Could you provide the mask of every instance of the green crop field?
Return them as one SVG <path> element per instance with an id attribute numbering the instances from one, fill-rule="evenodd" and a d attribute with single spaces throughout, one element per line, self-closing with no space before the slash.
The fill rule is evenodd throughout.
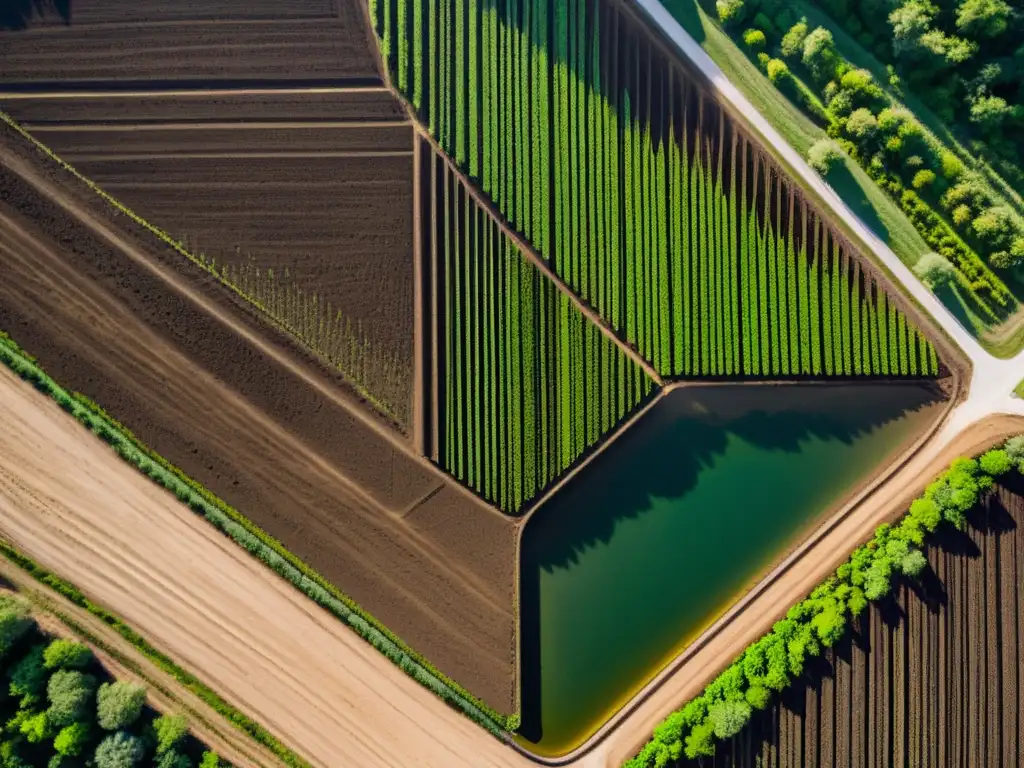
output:
<path id="1" fill-rule="evenodd" d="M 438 463 L 469 487 L 507 511 L 515 513 L 606 434 L 653 390 L 653 383 L 640 366 L 583 314 L 567 295 L 529 261 L 486 210 L 478 205 L 441 158 L 434 156 L 434 199 L 422 201 L 428 210 L 436 205 L 431 254 L 438 282 L 437 328 L 438 354 L 437 411 Z"/>
<path id="2" fill-rule="evenodd" d="M 408 0 L 390 5 L 383 0 L 376 5 L 377 30 L 396 82 L 444 149 L 563 280 L 664 377 L 916 376 L 937 374 L 939 362 L 930 344 L 892 302 L 869 270 L 747 135 L 728 117 L 681 66 L 664 58 L 629 14 L 606 0 L 501 0 Z M 427 41 L 420 58 L 401 53 L 409 36 Z"/>

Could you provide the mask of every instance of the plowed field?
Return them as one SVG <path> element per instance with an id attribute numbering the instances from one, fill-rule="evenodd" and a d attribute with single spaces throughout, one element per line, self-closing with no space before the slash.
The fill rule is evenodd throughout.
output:
<path id="1" fill-rule="evenodd" d="M 379 78 L 358 0 L 292 0 L 288 3 L 271 0 L 213 0 L 209 2 L 166 2 L 154 0 L 126 3 L 115 0 L 60 0 L 56 3 L 16 3 L 0 12 L 0 72 L 5 83 L 34 89 L 57 83 L 210 81 L 227 80 L 272 81 L 276 80 L 373 81 Z M 42 6 L 22 14 L 15 11 L 20 7 Z"/>
<path id="2" fill-rule="evenodd" d="M 968 533 L 947 532 L 928 552 L 931 569 L 921 589 L 903 583 L 894 598 L 866 613 L 854 636 L 833 651 L 815 671 L 809 684 L 795 687 L 779 705 L 757 716 L 749 727 L 703 766 L 760 766 L 764 768 L 913 767 L 1018 768 L 1024 764 L 1019 735 L 1024 728 L 1024 713 L 1019 690 L 1024 659 L 1024 486 L 1018 475 L 971 515 Z"/>
<path id="3" fill-rule="evenodd" d="M 260 92 L 254 95 L 212 93 L 42 97 L 23 95 L 3 101 L 4 107 L 42 142 L 134 211 L 205 257 L 250 299 L 267 308 L 273 320 L 294 333 L 317 355 L 346 374 L 403 431 L 409 430 L 413 380 L 412 129 L 387 91 L 357 89 L 305 94 Z"/>
<path id="4" fill-rule="evenodd" d="M 89 396 L 118 418 L 144 442 L 248 516 L 354 598 L 441 669 L 496 708 L 510 713 L 514 695 L 514 598 L 515 530 L 512 522 L 471 497 L 410 452 L 389 430 L 362 412 L 331 382 L 329 372 L 288 345 L 288 338 L 263 326 L 245 305 L 175 253 L 144 250 L 106 225 L 93 197 L 76 199 L 40 177 L 12 149 L 5 154 L 0 177 L 0 247 L 5 271 L 0 290 L 0 326 L 21 342 L 58 381 Z"/>

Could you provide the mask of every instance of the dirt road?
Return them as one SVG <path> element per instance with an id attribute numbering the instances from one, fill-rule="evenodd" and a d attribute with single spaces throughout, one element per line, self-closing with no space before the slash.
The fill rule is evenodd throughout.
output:
<path id="1" fill-rule="evenodd" d="M 148 638 L 316 765 L 332 768 L 422 766 L 446 768 L 523 765 L 527 762 L 417 684 L 342 624 L 318 608 L 124 462 L 56 406 L 3 368 L 0 378 L 0 528 L 22 551 L 63 575 L 115 611 Z"/>
<path id="2" fill-rule="evenodd" d="M 0 168 L 0 260 L 6 268 L 0 286 L 0 326 L 21 342 L 59 382 L 90 397 L 118 418 L 145 443 L 251 519 L 348 594 L 442 670 L 498 709 L 514 711 L 515 679 L 514 561 L 516 532 L 513 521 L 472 498 L 393 443 L 394 433 L 348 403 L 342 392 L 248 317 L 222 301 L 224 293 L 182 269 L 182 259 L 160 262 L 162 254 L 138 248 L 80 208 L 73 217 L 6 168 Z"/>
<path id="3" fill-rule="evenodd" d="M 146 636 L 319 766 L 525 767 L 529 762 L 447 707 L 349 631 L 222 537 L 125 463 L 49 401 L 4 369 L 0 374 L 0 488 L 0 530 L 28 554 L 61 573 L 120 614 Z M 1024 418 L 997 416 L 969 429 L 933 461 L 911 462 L 860 511 L 830 533 L 806 560 L 772 585 L 708 645 L 700 649 L 593 750 L 572 764 L 615 767 L 631 754 L 666 713 L 697 692 L 718 667 L 726 663 L 770 623 L 774 615 L 799 598 L 880 521 L 895 514 L 953 455 L 978 451 L 1007 434 L 1024 430 Z"/>

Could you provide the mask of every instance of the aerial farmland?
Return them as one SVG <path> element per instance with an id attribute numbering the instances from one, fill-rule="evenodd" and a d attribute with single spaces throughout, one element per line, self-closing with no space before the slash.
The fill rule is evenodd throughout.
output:
<path id="1" fill-rule="evenodd" d="M 0 729 L 0 758 L 14 766 L 61 765 L 97 749 L 96 766 L 456 766 L 1018 766 L 1021 536 L 1024 412 L 1017 303 L 1024 235 L 1017 176 L 959 152 L 973 141 L 980 158 L 1013 157 L 991 128 L 898 129 L 916 120 L 915 77 L 878 82 L 816 0 L 786 10 L 769 0 L 272 0 L 177 3 L 61 0 L 10 4 L 0 19 L 0 543 L 0 629 L 0 668 L 21 700 Z M 149 705 L 195 726 L 187 751 L 166 746 L 163 727 L 104 746 L 102 728 L 65 733 L 60 692 L 23 688 L 34 651 L 14 630 L 28 616 L 89 646 L 108 668 L 157 682 Z M 827 136 L 809 149 L 793 105 L 809 110 Z M 1002 24 L 964 19 L 964 34 L 1004 35 Z"/>

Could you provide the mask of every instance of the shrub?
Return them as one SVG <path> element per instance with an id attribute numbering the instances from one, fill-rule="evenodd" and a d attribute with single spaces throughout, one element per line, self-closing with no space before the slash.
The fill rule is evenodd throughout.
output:
<path id="1" fill-rule="evenodd" d="M 715 6 L 718 17 L 722 24 L 726 26 L 734 25 L 742 21 L 745 13 L 745 5 L 743 0 L 716 0 Z"/>
<path id="2" fill-rule="evenodd" d="M 177 747 L 188 731 L 187 719 L 181 715 L 162 715 L 154 720 L 152 725 L 156 738 L 156 754 L 162 754 Z"/>
<path id="3" fill-rule="evenodd" d="M 956 268 L 937 253 L 933 252 L 924 254 L 913 267 L 914 273 L 934 291 L 948 284 L 954 277 L 956 273 Z"/>
<path id="4" fill-rule="evenodd" d="M 802 61 L 816 80 L 822 83 L 827 82 L 835 72 L 838 58 L 831 32 L 821 27 L 817 27 L 804 38 Z"/>
<path id="5" fill-rule="evenodd" d="M 827 138 L 823 138 L 816 142 L 808 151 L 808 163 L 817 171 L 823 175 L 827 175 L 836 162 L 840 160 L 842 156 L 841 151 L 835 141 Z"/>
<path id="6" fill-rule="evenodd" d="M 94 760 L 95 768 L 133 768 L 141 763 L 145 752 L 143 742 L 139 738 L 124 731 L 120 731 L 106 737 L 96 749 Z"/>
<path id="7" fill-rule="evenodd" d="M 96 679 L 77 670 L 62 669 L 53 673 L 46 688 L 50 705 L 46 715 L 55 727 L 62 728 L 84 719 L 90 708 L 96 684 Z"/>
<path id="8" fill-rule="evenodd" d="M 863 144 L 870 140 L 875 134 L 877 130 L 877 121 L 874 115 L 867 108 L 859 108 L 854 111 L 847 120 L 846 127 L 847 133 L 857 142 Z"/>
<path id="9" fill-rule="evenodd" d="M 952 210 L 951 215 L 952 220 L 956 226 L 962 226 L 966 224 L 971 220 L 972 212 L 969 206 L 965 204 L 962 204 L 957 206 Z"/>
<path id="10" fill-rule="evenodd" d="M 884 133 L 897 133 L 902 125 L 907 121 L 907 114 L 902 110 L 895 110 L 888 105 L 883 111 L 879 113 L 879 129 Z"/>
<path id="11" fill-rule="evenodd" d="M 792 76 L 785 62 L 780 59 L 773 58 L 768 63 L 766 69 L 769 80 L 778 87 L 782 89 Z"/>
<path id="12" fill-rule="evenodd" d="M 751 714 L 751 706 L 742 700 L 727 700 L 715 704 L 710 707 L 708 716 L 713 724 L 713 733 L 719 739 L 726 739 L 738 734 L 749 721 Z"/>
<path id="13" fill-rule="evenodd" d="M 192 768 L 193 764 L 187 756 L 175 750 L 169 750 L 158 755 L 154 762 L 154 768 Z"/>
<path id="14" fill-rule="evenodd" d="M 948 181 L 952 182 L 959 178 L 963 174 L 965 167 L 958 157 L 951 151 L 943 149 L 939 156 L 941 172 L 944 178 Z"/>
<path id="15" fill-rule="evenodd" d="M 1009 439 L 1004 446 L 1004 450 L 1008 456 L 1012 461 L 1019 462 L 1024 461 L 1024 435 L 1020 435 Z"/>
<path id="16" fill-rule="evenodd" d="M 32 627 L 34 623 L 27 603 L 19 598 L 4 595 L 0 597 L 0 660 L 23 638 Z"/>
<path id="17" fill-rule="evenodd" d="M 97 694 L 97 717 L 99 725 L 106 730 L 117 731 L 125 728 L 133 724 L 141 714 L 145 701 L 146 692 L 144 687 L 125 681 L 101 684 Z"/>
<path id="18" fill-rule="evenodd" d="M 1014 463 L 1009 454 L 1005 449 L 992 449 L 981 456 L 979 460 L 979 464 L 982 471 L 993 476 L 1000 476 L 1010 471 L 1013 467 Z"/>
<path id="19" fill-rule="evenodd" d="M 993 252 L 989 255 L 989 262 L 993 268 L 1006 270 L 1011 269 L 1024 262 L 1024 261 L 1014 257 L 1010 252 L 1001 250 Z"/>
<path id="20" fill-rule="evenodd" d="M 93 658 L 92 651 L 85 645 L 75 641 L 64 639 L 55 639 L 47 647 L 44 653 L 44 666 L 48 669 L 83 669 L 89 665 Z"/>
<path id="21" fill-rule="evenodd" d="M 870 106 L 884 98 L 881 90 L 874 81 L 871 74 L 865 69 L 852 69 L 841 76 L 840 83 L 842 89 L 851 93 L 857 103 L 863 106 Z"/>
<path id="22" fill-rule="evenodd" d="M 57 753 L 62 756 L 80 756 L 85 749 L 90 738 L 90 730 L 87 724 L 80 722 L 75 722 L 61 729 L 54 740 L 54 747 Z"/>
<path id="23" fill-rule="evenodd" d="M 827 110 L 832 117 L 837 120 L 844 120 L 851 114 L 854 109 L 854 98 L 849 92 L 839 89 L 829 102 Z"/>
<path id="24" fill-rule="evenodd" d="M 976 235 L 984 241 L 995 247 L 999 247 L 1007 244 L 1013 232 L 1011 214 L 1005 206 L 996 206 L 987 209 L 974 219 L 972 227 Z"/>
<path id="25" fill-rule="evenodd" d="M 208 751 L 203 753 L 200 763 L 199 768 L 221 768 L 221 763 L 219 758 L 215 753 Z"/>
<path id="26" fill-rule="evenodd" d="M 743 35 L 743 40 L 746 46 L 753 50 L 759 50 L 764 48 L 767 43 L 764 32 L 759 29 L 747 29 Z"/>
<path id="27" fill-rule="evenodd" d="M 22 697 L 21 708 L 27 708 L 41 700 L 45 689 L 48 673 L 43 664 L 44 645 L 40 644 L 30 649 L 7 673 L 11 683 L 9 688 L 11 695 Z"/>
<path id="28" fill-rule="evenodd" d="M 923 169 L 916 172 L 912 180 L 912 185 L 914 188 L 919 190 L 934 183 L 936 179 L 936 174 L 932 171 L 927 169 Z"/>

